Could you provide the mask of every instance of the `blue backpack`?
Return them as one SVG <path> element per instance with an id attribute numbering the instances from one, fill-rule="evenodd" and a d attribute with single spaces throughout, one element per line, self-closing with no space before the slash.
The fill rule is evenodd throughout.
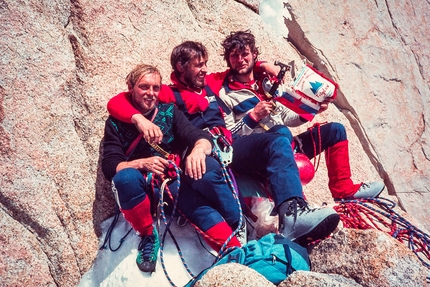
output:
<path id="1" fill-rule="evenodd" d="M 212 268 L 219 265 L 232 262 L 241 264 L 249 267 L 266 277 L 266 279 L 276 285 L 283 281 L 293 272 L 297 270 L 301 270 L 310 271 L 310 260 L 306 248 L 295 243 L 278 234 L 270 233 L 258 240 L 252 240 L 242 248 L 238 248 L 227 254 L 212 266 L 202 271 L 196 278 L 191 280 L 185 287 L 191 287 Z"/>

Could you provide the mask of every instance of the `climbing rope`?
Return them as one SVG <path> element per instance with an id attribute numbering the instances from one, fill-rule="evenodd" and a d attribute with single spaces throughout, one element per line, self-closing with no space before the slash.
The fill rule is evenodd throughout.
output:
<path id="1" fill-rule="evenodd" d="M 170 226 L 173 220 L 173 216 L 177 210 L 184 216 L 181 211 L 177 209 L 178 195 L 174 198 L 169 189 L 167 184 L 170 179 L 162 179 L 163 181 L 160 187 L 159 196 L 159 209 L 161 217 L 163 220 L 165 227 L 162 238 L 160 241 L 160 261 L 165 275 L 171 286 L 176 287 L 173 281 L 170 277 L 167 271 L 164 260 L 164 241 L 168 232 L 177 249 L 185 269 L 192 278 L 196 277 L 192 272 L 186 263 L 184 257 L 177 241 L 171 231 Z M 240 216 L 237 229 L 229 236 L 223 244 L 218 254 L 215 259 L 214 263 L 221 259 L 224 255 L 237 247 L 231 247 L 227 248 L 228 243 L 238 232 L 243 222 L 242 210 L 239 198 L 237 194 L 237 188 L 230 175 L 226 166 L 223 161 L 219 160 L 221 164 L 224 177 L 232 190 L 233 196 L 238 204 Z M 164 190 L 174 203 L 171 219 L 167 220 L 164 210 L 165 203 L 163 198 Z M 211 241 L 216 242 L 215 240 L 208 236 L 194 224 L 190 223 L 199 234 Z M 177 189 L 179 190 L 180 186 L 180 171 L 174 162 L 169 162 L 175 167 L 176 171 L 178 185 Z M 213 153 L 216 158 L 220 160 L 220 155 L 218 154 L 216 149 L 214 149 Z"/>
<path id="2" fill-rule="evenodd" d="M 340 218 L 345 228 L 368 229 L 376 229 L 387 233 L 401 242 L 407 244 L 408 248 L 414 253 L 424 266 L 430 269 L 430 236 L 416 227 L 396 212 L 394 210 L 396 203 L 388 199 L 379 197 L 380 198 L 371 198 L 348 200 L 339 200 L 334 208 L 340 216 Z M 428 276 L 426 280 L 430 280 Z"/>
<path id="3" fill-rule="evenodd" d="M 170 284 L 174 287 L 176 286 L 173 281 L 170 277 L 167 271 L 164 260 L 164 243 L 168 232 L 177 250 L 180 257 L 181 261 L 189 275 L 193 278 L 196 276 L 194 275 L 185 261 L 183 254 L 176 239 L 170 229 L 171 223 L 173 222 L 173 218 L 177 210 L 178 195 L 174 198 L 167 184 L 171 179 L 169 178 L 160 178 L 162 182 L 159 193 L 159 205 L 158 205 L 161 217 L 164 223 L 165 227 L 162 238 L 160 241 L 160 261 L 165 275 Z M 174 202 L 173 206 L 172 215 L 168 221 L 164 211 L 164 205 L 166 204 L 163 197 L 165 190 L 168 195 L 170 199 Z M 178 184 L 177 188 L 179 191 L 180 185 L 180 171 L 174 162 L 169 161 L 175 169 L 176 173 L 176 179 Z M 160 217 L 158 217 L 158 229 L 160 225 L 159 220 Z"/>
<path id="4" fill-rule="evenodd" d="M 217 257 L 215 259 L 214 264 L 220 260 L 224 255 L 237 248 L 239 247 L 230 247 L 226 248 L 229 242 L 239 231 L 243 223 L 243 214 L 241 205 L 236 185 L 233 181 L 232 177 L 228 171 L 227 167 L 221 159 L 220 151 L 215 149 L 213 151 L 214 156 L 219 159 L 219 161 L 221 164 L 224 177 L 232 190 L 232 193 L 235 200 L 238 206 L 239 210 L 239 214 L 240 214 L 238 226 L 226 240 L 222 246 L 219 252 Z"/>
<path id="5" fill-rule="evenodd" d="M 313 145 L 314 159 L 314 160 L 313 164 L 315 168 L 315 172 L 318 170 L 320 162 L 322 150 L 322 146 L 321 129 L 321 123 L 317 123 L 314 124 L 314 125 L 308 128 L 308 129 L 310 132 L 311 137 Z M 319 150 L 317 151 L 316 147 L 316 143 L 312 132 L 314 128 L 317 128 L 318 142 Z M 326 124 L 324 123 L 322 123 L 322 124 Z M 317 156 L 318 154 L 318 158 Z"/>
<path id="6" fill-rule="evenodd" d="M 133 229 L 134 228 L 130 228 L 126 234 L 119 240 L 119 244 L 116 248 L 112 248 L 111 244 L 112 240 L 111 239 L 112 233 L 116 225 L 118 220 L 121 213 L 118 206 L 116 206 L 116 211 L 113 219 L 111 224 L 108 229 L 103 243 L 99 250 L 103 250 L 109 248 L 112 252 L 116 252 L 122 245 L 125 240 L 125 239 Z"/>

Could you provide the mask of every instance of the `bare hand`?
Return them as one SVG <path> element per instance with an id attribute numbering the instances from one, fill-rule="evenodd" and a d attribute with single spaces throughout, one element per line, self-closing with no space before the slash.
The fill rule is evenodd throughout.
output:
<path id="1" fill-rule="evenodd" d="M 192 178 L 197 180 L 202 178 L 203 174 L 206 173 L 206 161 L 205 163 L 206 157 L 205 150 L 201 148 L 194 148 L 191 153 L 190 153 L 186 159 L 185 174 L 189 175 Z"/>
<path id="2" fill-rule="evenodd" d="M 141 159 L 137 160 L 140 161 L 139 168 L 137 169 L 145 170 L 149 172 L 151 172 L 157 175 L 160 175 L 164 173 L 169 164 L 168 160 L 165 159 L 157 156 L 153 156 L 153 157 Z"/>
<path id="3" fill-rule="evenodd" d="M 139 114 L 134 114 L 131 119 L 137 128 L 142 134 L 144 139 L 149 143 L 157 143 L 157 144 L 161 143 L 163 136 L 163 134 L 160 128 L 144 117 L 143 115 Z"/>
<path id="4" fill-rule="evenodd" d="M 273 102 L 271 101 L 262 101 L 258 103 L 250 113 L 252 117 L 258 121 L 268 116 L 275 108 L 275 106 Z"/>
<path id="5" fill-rule="evenodd" d="M 326 98 L 325 98 L 323 102 L 320 103 L 320 108 L 317 113 L 321 113 L 327 110 L 328 109 L 328 105 L 333 101 L 333 98 L 329 97 L 328 97 Z"/>

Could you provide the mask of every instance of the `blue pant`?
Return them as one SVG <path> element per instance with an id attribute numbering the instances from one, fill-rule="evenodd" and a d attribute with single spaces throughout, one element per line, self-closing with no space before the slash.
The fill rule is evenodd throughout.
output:
<path id="1" fill-rule="evenodd" d="M 188 176 L 183 176 L 180 189 L 178 207 L 190 221 L 197 225 L 201 230 L 206 231 L 215 225 L 225 220 L 231 228 L 236 228 L 240 217 L 239 208 L 238 204 L 234 198 L 232 189 L 223 176 L 221 164 L 211 155 L 206 158 L 206 172 L 200 180 L 196 180 L 192 179 Z"/>
<path id="2" fill-rule="evenodd" d="M 311 131 L 307 131 L 298 135 L 298 137 L 302 143 L 302 152 L 308 156 L 311 159 L 316 155 L 339 142 L 347 140 L 347 137 L 345 127 L 339 123 L 334 122 L 326 124 L 320 126 L 320 135 L 318 135 L 318 127 L 314 127 Z M 321 148 L 320 150 L 319 138 L 321 138 Z M 315 151 L 314 148 L 314 142 L 315 144 Z"/>
<path id="3" fill-rule="evenodd" d="M 204 231 L 206 231 L 220 222 L 225 221 L 233 228 L 237 227 L 240 218 L 239 207 L 233 195 L 232 190 L 223 175 L 220 163 L 214 157 L 206 157 L 206 172 L 200 180 L 195 180 L 183 174 L 181 175 L 180 189 L 178 201 L 178 207 L 186 217 Z M 114 176 L 113 181 L 117 192 L 116 196 L 117 202 L 122 209 L 131 209 L 144 200 L 146 196 L 153 200 L 152 187 L 147 183 L 145 178 L 140 171 L 132 168 L 127 168 L 120 171 Z M 178 182 L 175 182 L 169 185 L 170 190 L 175 197 L 176 195 Z M 164 199 L 169 199 L 165 194 Z M 170 210 L 173 204 L 169 204 Z"/>
<path id="4" fill-rule="evenodd" d="M 147 195 L 152 196 L 151 189 L 148 185 L 144 177 L 140 171 L 136 169 L 132 168 L 123 169 L 116 173 L 112 180 L 116 190 L 115 194 L 118 205 L 123 209 L 131 209 L 137 205 L 144 200 Z"/>
<path id="5" fill-rule="evenodd" d="M 128 168 L 121 170 L 114 176 L 112 180 L 116 190 L 115 194 L 116 200 L 120 208 L 125 209 L 132 209 L 144 200 L 148 196 L 151 201 L 158 203 L 158 187 L 150 186 L 142 172 L 133 168 Z M 174 198 L 177 194 L 177 181 L 168 184 L 168 187 Z M 172 203 L 166 193 L 163 199 L 168 202 L 168 207 L 165 211 L 169 214 L 172 210 Z M 155 206 L 151 207 L 155 210 Z"/>
<path id="6" fill-rule="evenodd" d="M 289 129 L 284 126 L 281 125 L 273 127 L 267 133 L 259 133 L 243 136 L 235 136 L 233 144 L 233 159 L 232 166 L 233 170 L 240 174 L 244 174 L 253 175 L 258 173 L 268 178 L 270 188 L 276 208 L 282 203 L 287 200 L 294 197 L 303 197 L 302 187 L 297 166 L 291 145 L 293 137 Z"/>

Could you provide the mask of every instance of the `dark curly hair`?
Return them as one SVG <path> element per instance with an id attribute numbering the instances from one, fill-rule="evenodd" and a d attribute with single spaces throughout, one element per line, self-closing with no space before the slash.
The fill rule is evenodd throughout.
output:
<path id="1" fill-rule="evenodd" d="M 251 52 L 256 54 L 258 58 L 259 52 L 258 47 L 256 47 L 255 42 L 255 38 L 253 34 L 249 30 L 241 31 L 231 32 L 229 36 L 228 35 L 222 44 L 224 51 L 222 55 L 230 68 L 229 57 L 231 52 L 237 50 L 244 51 L 248 45 L 251 51 Z"/>

